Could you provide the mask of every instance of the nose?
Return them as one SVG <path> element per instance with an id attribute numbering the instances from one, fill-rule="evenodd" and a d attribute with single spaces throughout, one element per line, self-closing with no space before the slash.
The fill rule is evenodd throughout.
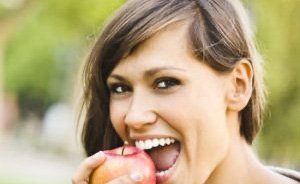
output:
<path id="1" fill-rule="evenodd" d="M 148 125 L 150 125 L 156 122 L 157 118 L 157 114 L 155 112 L 154 106 L 151 104 L 153 104 L 153 100 L 151 100 L 149 96 L 145 95 L 140 95 L 137 94 L 133 95 L 132 100 L 130 104 L 124 120 L 125 124 L 130 128 L 138 130 L 143 128 Z"/>

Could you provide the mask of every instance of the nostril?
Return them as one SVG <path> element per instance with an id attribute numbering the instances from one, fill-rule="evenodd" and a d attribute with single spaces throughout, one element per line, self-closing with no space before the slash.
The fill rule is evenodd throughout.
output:
<path id="1" fill-rule="evenodd" d="M 156 122 L 157 120 L 157 115 L 152 111 L 136 112 L 132 112 L 131 110 L 131 112 L 126 114 L 124 121 L 129 127 L 137 128 L 141 128 L 143 126 L 148 124 L 152 124 Z"/>

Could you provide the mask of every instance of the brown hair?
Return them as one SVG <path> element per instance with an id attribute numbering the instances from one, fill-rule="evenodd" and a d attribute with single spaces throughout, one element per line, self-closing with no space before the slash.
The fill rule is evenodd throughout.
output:
<path id="1" fill-rule="evenodd" d="M 169 25 L 180 21 L 189 20 L 190 24 L 187 38 L 190 42 L 195 56 L 199 58 L 199 62 L 203 62 L 219 72 L 230 72 L 241 59 L 247 59 L 252 63 L 254 74 L 252 95 L 247 105 L 240 113 L 241 122 L 240 131 L 250 145 L 261 126 L 262 114 L 264 103 L 263 81 L 262 77 L 261 60 L 253 42 L 252 35 L 244 9 L 239 1 L 231 0 L 129 0 L 117 13 L 105 28 L 95 45 L 86 64 L 84 72 L 85 79 L 84 94 L 84 105 L 86 108 L 86 113 L 82 135 L 82 139 L 87 155 L 91 155 L 100 150 L 109 149 L 121 145 L 122 141 L 113 128 L 109 116 L 109 93 L 106 84 L 107 78 L 115 66 L 117 65 L 121 58 L 129 54 L 137 47 L 146 40 L 162 29 Z"/>

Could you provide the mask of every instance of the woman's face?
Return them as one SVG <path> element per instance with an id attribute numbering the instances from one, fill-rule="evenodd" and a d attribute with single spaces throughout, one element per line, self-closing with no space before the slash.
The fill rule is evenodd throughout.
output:
<path id="1" fill-rule="evenodd" d="M 130 55 L 122 60 L 113 70 L 107 81 L 111 92 L 110 103 L 110 116 L 114 127 L 119 135 L 133 144 L 137 143 L 137 146 L 145 149 L 153 147 L 159 147 L 152 155 L 160 156 L 160 163 L 165 162 L 163 171 L 172 166 L 167 172 L 161 172 L 158 177 L 159 183 L 204 183 L 225 158 L 229 148 L 230 129 L 227 117 L 226 92 L 226 75 L 219 74 L 193 56 L 187 42 L 187 24 L 183 23 L 170 26 L 152 37 L 139 47 Z M 172 144 L 172 138 L 177 141 Z M 165 146 L 157 146 L 161 143 Z"/>

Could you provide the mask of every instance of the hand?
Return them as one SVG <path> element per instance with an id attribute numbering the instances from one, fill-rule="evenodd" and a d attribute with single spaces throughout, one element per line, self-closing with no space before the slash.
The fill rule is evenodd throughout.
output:
<path id="1" fill-rule="evenodd" d="M 95 169 L 99 166 L 104 163 L 105 159 L 105 154 L 101 151 L 89 157 L 82 161 L 74 175 L 72 180 L 72 184 L 89 184 L 89 180 L 90 176 L 94 169 Z M 143 177 L 140 173 L 136 172 L 135 172 L 128 175 L 124 175 L 114 179 L 111 181 L 106 184 L 137 184 L 142 181 Z"/>
<path id="2" fill-rule="evenodd" d="M 137 184 L 141 182 L 142 182 L 143 177 L 140 173 L 136 172 L 135 172 L 128 175 L 124 175 L 115 179 L 114 179 L 111 181 L 106 184 Z"/>
<path id="3" fill-rule="evenodd" d="M 89 157 L 82 161 L 74 175 L 72 179 L 72 184 L 89 184 L 89 178 L 94 169 L 100 165 L 105 161 L 105 154 L 101 151 Z"/>

